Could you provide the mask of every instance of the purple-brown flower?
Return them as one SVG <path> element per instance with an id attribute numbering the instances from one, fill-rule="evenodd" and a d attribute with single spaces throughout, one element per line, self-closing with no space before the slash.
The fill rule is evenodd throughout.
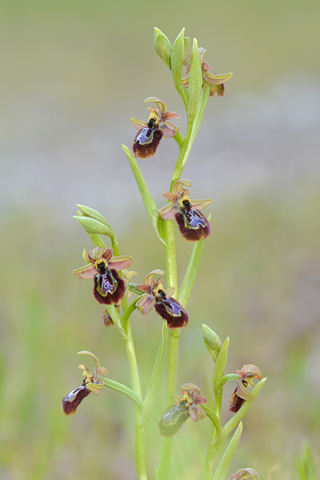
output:
<path id="1" fill-rule="evenodd" d="M 207 402 L 206 397 L 202 396 L 199 387 L 192 383 L 181 385 L 182 395 L 173 395 L 173 400 L 177 403 L 168 409 L 162 418 L 159 423 L 159 431 L 162 436 L 171 437 L 178 431 L 186 420 L 190 417 L 196 422 L 204 418 L 206 415 L 201 405 Z"/>
<path id="2" fill-rule="evenodd" d="M 148 110 L 151 112 L 147 123 L 133 118 L 131 118 L 132 125 L 139 130 L 134 140 L 132 148 L 135 157 L 142 158 L 148 158 L 154 155 L 163 136 L 167 138 L 174 137 L 179 128 L 167 120 L 178 117 L 177 113 L 167 111 L 167 105 L 155 97 L 150 97 L 145 100 L 146 103 L 155 102 L 158 108 L 149 107 Z"/>
<path id="3" fill-rule="evenodd" d="M 181 328 L 187 325 L 188 321 L 188 315 L 180 303 L 172 297 L 175 288 L 171 288 L 164 290 L 160 278 L 156 281 L 152 279 L 154 275 L 163 275 L 165 272 L 161 270 L 153 270 L 145 277 L 145 284 L 140 284 L 135 287 L 138 291 L 145 292 L 136 304 L 136 307 L 144 314 L 148 313 L 153 306 L 156 311 L 161 317 L 167 321 L 168 327 L 172 329 Z"/>
<path id="4" fill-rule="evenodd" d="M 73 271 L 73 274 L 78 278 L 84 279 L 93 278 L 94 282 L 93 294 L 99 303 L 108 305 L 120 303 L 125 293 L 125 281 L 119 276 L 118 272 L 129 267 L 134 261 L 132 257 L 128 256 L 124 256 L 112 257 L 113 250 L 99 247 L 96 247 L 89 251 L 88 258 L 90 263 Z"/>
<path id="5" fill-rule="evenodd" d="M 170 220 L 175 219 L 182 235 L 187 241 L 199 241 L 210 236 L 211 232 L 211 227 L 206 217 L 202 214 L 201 210 L 211 203 L 212 199 L 195 200 L 191 200 L 189 196 L 189 191 L 184 186 L 191 187 L 192 184 L 190 180 L 181 179 L 173 183 L 172 192 L 163 191 L 163 196 L 169 200 L 169 203 L 158 211 L 163 220 Z"/>
<path id="6" fill-rule="evenodd" d="M 259 368 L 254 365 L 244 365 L 241 370 L 236 370 L 236 374 L 240 375 L 239 376 L 239 380 L 237 382 L 236 387 L 229 399 L 229 411 L 236 413 L 241 407 L 245 400 L 254 400 L 255 397 L 248 391 L 247 387 L 254 387 L 253 379 L 262 379 L 262 374 Z"/>
<path id="7" fill-rule="evenodd" d="M 206 49 L 201 47 L 197 50 L 199 50 L 199 57 L 202 70 L 203 79 L 203 83 L 205 82 L 210 85 L 210 92 L 209 96 L 212 97 L 216 92 L 218 96 L 223 96 L 225 89 L 225 82 L 229 80 L 232 77 L 233 73 L 222 74 L 218 75 L 218 74 L 209 73 L 210 68 L 211 69 L 210 65 L 203 60 Z M 187 89 L 189 86 L 189 78 L 188 76 L 182 79 L 182 82 Z M 189 64 L 186 69 L 186 74 L 189 74 L 190 68 Z"/>
<path id="8" fill-rule="evenodd" d="M 77 354 L 84 354 L 89 356 L 93 358 L 95 362 L 95 369 L 93 373 L 83 365 L 79 365 L 79 369 L 83 370 L 84 379 L 81 385 L 72 391 L 66 396 L 62 400 L 61 404 L 64 415 L 73 415 L 84 398 L 86 398 L 91 392 L 97 395 L 99 394 L 104 384 L 103 380 L 99 377 L 103 376 L 107 376 L 108 372 L 106 368 L 100 366 L 99 360 L 97 358 L 94 354 L 88 351 L 82 351 Z"/>

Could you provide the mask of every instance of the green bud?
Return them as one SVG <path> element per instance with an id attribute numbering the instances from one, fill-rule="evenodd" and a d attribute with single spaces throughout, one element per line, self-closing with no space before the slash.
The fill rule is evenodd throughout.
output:
<path id="1" fill-rule="evenodd" d="M 80 215 L 84 215 L 83 216 L 92 218 L 100 222 L 110 229 L 111 231 L 112 229 L 111 225 L 107 221 L 100 212 L 87 206 L 82 205 L 78 204 L 77 207 L 79 207 L 80 211 Z"/>
<path id="2" fill-rule="evenodd" d="M 114 233 L 112 230 L 102 223 L 92 218 L 84 216 L 74 216 L 75 220 L 76 218 L 82 226 L 87 232 L 89 234 L 102 234 L 112 238 L 114 237 Z"/>
<path id="3" fill-rule="evenodd" d="M 170 42 L 168 38 L 162 31 L 155 27 L 154 30 L 154 44 L 156 52 L 159 56 L 167 65 L 171 70 L 171 53 L 172 47 Z"/>
<path id="4" fill-rule="evenodd" d="M 222 343 L 219 337 L 211 328 L 204 324 L 202 324 L 203 338 L 206 346 L 214 361 L 216 360 L 217 356 L 218 355 L 222 345 Z"/>

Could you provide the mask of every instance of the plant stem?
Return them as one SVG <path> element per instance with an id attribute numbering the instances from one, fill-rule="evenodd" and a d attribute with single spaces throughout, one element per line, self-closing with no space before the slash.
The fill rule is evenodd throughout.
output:
<path id="1" fill-rule="evenodd" d="M 135 454 L 136 466 L 137 480 L 147 480 L 146 462 L 145 445 L 145 428 L 140 425 L 141 412 L 137 406 L 135 406 Z M 142 399 L 141 387 L 133 339 L 130 323 L 130 321 L 126 322 L 125 330 L 127 337 L 125 343 L 129 366 L 132 385 L 132 388 L 139 398 Z"/>

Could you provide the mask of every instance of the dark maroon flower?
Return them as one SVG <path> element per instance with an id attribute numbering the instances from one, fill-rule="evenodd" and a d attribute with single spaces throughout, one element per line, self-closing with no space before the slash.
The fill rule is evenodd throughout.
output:
<path id="1" fill-rule="evenodd" d="M 165 273 L 161 270 L 153 270 L 145 279 L 145 284 L 140 284 L 136 286 L 136 289 L 146 293 L 137 301 L 136 306 L 143 314 L 148 313 L 153 306 L 156 311 L 161 317 L 167 321 L 168 327 L 172 329 L 181 328 L 187 325 L 188 321 L 188 315 L 180 303 L 171 296 L 174 292 L 174 288 L 170 288 L 164 291 L 160 278 L 156 281 L 152 279 L 154 274 L 161 275 Z"/>
<path id="2" fill-rule="evenodd" d="M 128 256 L 120 256 L 112 258 L 113 252 L 112 250 L 99 247 L 95 247 L 94 249 L 90 250 L 88 258 L 91 263 L 73 271 L 73 273 L 76 277 L 81 279 L 94 278 L 94 283 L 93 294 L 100 304 L 119 304 L 121 301 L 125 293 L 125 281 L 119 276 L 118 271 L 122 270 L 130 266 L 133 262 L 133 258 Z"/>
<path id="3" fill-rule="evenodd" d="M 150 97 L 145 100 L 146 103 L 155 102 L 158 108 L 149 107 L 148 110 L 151 111 L 148 122 L 143 122 L 132 117 L 131 120 L 132 124 L 139 130 L 134 140 L 132 148 L 135 157 L 142 158 L 149 158 L 154 155 L 163 136 L 169 138 L 173 137 L 180 128 L 167 121 L 172 118 L 178 118 L 178 115 L 174 112 L 168 112 L 166 104 L 155 97 Z"/>
<path id="4" fill-rule="evenodd" d="M 200 210 L 206 207 L 211 201 L 211 199 L 197 200 L 190 200 L 189 191 L 183 187 L 188 186 L 189 188 L 192 184 L 190 180 L 181 179 L 173 184 L 172 193 L 166 191 L 162 194 L 170 201 L 167 205 L 158 211 L 163 220 L 171 220 L 175 218 L 182 236 L 187 240 L 192 242 L 201 240 L 209 237 L 211 233 L 211 228 L 207 219 Z"/>
<path id="5" fill-rule="evenodd" d="M 236 413 L 241 407 L 243 403 L 247 400 L 254 400 L 255 397 L 248 391 L 247 387 L 254 387 L 253 378 L 262 380 L 262 374 L 259 368 L 254 365 L 245 365 L 241 370 L 237 370 L 236 372 L 239 376 L 236 387 L 234 391 L 231 395 L 229 399 L 229 411 Z"/>
<path id="6" fill-rule="evenodd" d="M 83 354 L 89 356 L 93 358 L 95 362 L 95 368 L 94 372 L 90 372 L 85 365 L 81 364 L 78 368 L 82 370 L 84 378 L 83 383 L 77 388 L 72 391 L 66 396 L 63 398 L 61 403 L 62 409 L 65 415 L 73 415 L 84 398 L 86 398 L 91 392 L 98 396 L 103 387 L 104 383 L 103 379 L 101 377 L 106 377 L 109 371 L 105 368 L 100 366 L 100 362 L 94 354 L 88 351 L 82 351 L 77 354 Z"/>
<path id="7" fill-rule="evenodd" d="M 62 408 L 63 411 L 65 415 L 73 415 L 84 398 L 92 392 L 85 386 L 85 380 L 84 380 L 82 385 L 69 393 L 66 397 L 64 397 L 61 404 Z"/>

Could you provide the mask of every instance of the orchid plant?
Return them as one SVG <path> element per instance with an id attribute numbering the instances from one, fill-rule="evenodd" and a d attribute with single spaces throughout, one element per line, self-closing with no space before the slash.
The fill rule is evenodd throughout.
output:
<path id="1" fill-rule="evenodd" d="M 75 277 L 82 279 L 93 279 L 93 296 L 104 308 L 102 313 L 105 326 L 115 326 L 123 339 L 126 349 L 132 385 L 128 387 L 109 378 L 107 369 L 101 366 L 96 354 L 86 351 L 78 352 L 89 357 L 96 363 L 93 373 L 84 364 L 79 366 L 83 373 L 83 379 L 81 384 L 62 399 L 62 410 L 67 415 L 73 415 L 81 403 L 90 393 L 99 394 L 105 386 L 125 395 L 134 402 L 135 454 L 137 480 L 151 479 L 164 480 L 170 478 L 170 460 L 172 456 L 172 437 L 179 434 L 180 429 L 190 417 L 194 422 L 205 420 L 211 424 L 211 436 L 208 440 L 208 450 L 203 462 L 203 474 L 201 478 L 219 480 L 230 478 L 229 467 L 242 432 L 242 420 L 254 401 L 265 381 L 259 369 L 253 365 L 246 365 L 232 374 L 225 374 L 229 343 L 229 337 L 223 343 L 217 334 L 207 325 L 202 325 L 203 338 L 212 360 L 213 372 L 213 391 L 214 403 L 209 406 L 204 392 L 191 380 L 177 389 L 179 344 L 183 339 L 183 331 L 193 319 L 187 312 L 187 304 L 193 288 L 205 241 L 211 236 L 210 218 L 201 211 L 210 204 L 211 199 L 191 200 L 188 194 L 193 182 L 181 177 L 210 97 L 223 96 L 225 92 L 225 83 L 231 79 L 232 73 L 220 75 L 209 73 L 210 67 L 203 59 L 205 50 L 199 47 L 195 38 L 192 43 L 182 29 L 172 46 L 166 35 L 156 28 L 154 34 L 155 50 L 171 71 L 174 84 L 186 110 L 187 126 L 185 135 L 169 120 L 179 118 L 177 113 L 168 111 L 167 104 L 156 97 L 148 97 L 145 102 L 156 104 L 148 108 L 150 114 L 146 122 L 132 118 L 131 122 L 138 131 L 133 142 L 132 151 L 126 146 L 122 145 L 140 192 L 147 214 L 163 248 L 166 262 L 166 273 L 154 264 L 150 273 L 145 274 L 144 283 L 133 283 L 131 277 L 137 273 L 128 269 L 134 261 L 133 257 L 121 255 L 117 237 L 109 222 L 97 211 L 81 204 L 76 218 L 89 235 L 94 247 L 89 252 L 83 251 L 84 266 L 74 270 Z M 153 308 L 163 321 L 160 342 L 153 369 L 146 392 L 142 391 L 130 319 L 133 313 L 148 314 Z M 162 206 L 157 206 L 141 172 L 138 161 L 160 154 L 162 137 L 175 139 L 179 152 L 171 180 L 163 195 L 168 203 Z M 166 412 L 159 412 L 159 441 L 162 435 L 162 446 L 158 465 L 153 473 L 147 472 L 146 455 L 146 429 L 158 390 L 160 379 L 166 374 Z M 182 239 L 193 243 L 193 248 L 182 284 L 178 285 L 174 219 L 177 223 Z M 229 381 L 237 383 L 229 401 L 229 410 L 235 415 L 222 426 L 220 413 L 227 407 L 222 400 L 223 386 Z M 237 479 L 258 479 L 258 473 L 253 468 L 242 468 L 231 476 Z M 236 429 L 222 454 L 219 446 Z M 219 460 L 212 463 L 219 449 Z M 107 236 L 106 244 L 102 236 Z M 162 278 L 166 274 L 166 283 Z"/>

